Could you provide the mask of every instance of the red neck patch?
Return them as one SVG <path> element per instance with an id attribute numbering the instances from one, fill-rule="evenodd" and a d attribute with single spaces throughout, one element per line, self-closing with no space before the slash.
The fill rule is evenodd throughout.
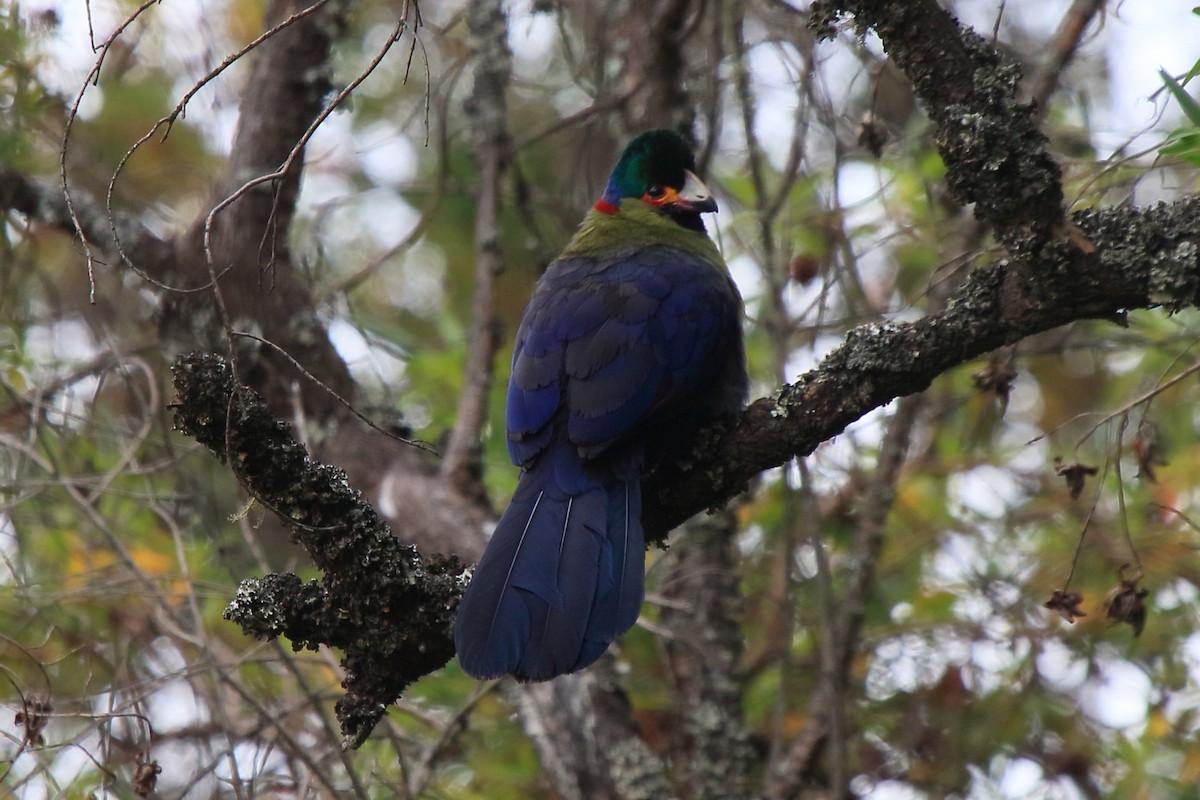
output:
<path id="1" fill-rule="evenodd" d="M 618 206 L 609 202 L 602 197 L 601 199 L 597 200 L 593 207 L 594 210 L 607 215 L 613 215 L 619 212 Z"/>

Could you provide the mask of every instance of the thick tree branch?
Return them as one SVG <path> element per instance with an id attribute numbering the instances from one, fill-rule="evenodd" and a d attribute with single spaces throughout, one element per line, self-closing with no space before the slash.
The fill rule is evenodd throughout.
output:
<path id="1" fill-rule="evenodd" d="M 509 698 L 520 714 L 524 729 L 532 742 L 556 796 L 569 800 L 672 800 L 675 796 L 667 779 L 664 765 L 641 738 L 630 716 L 630 703 L 613 669 L 611 656 L 606 656 L 586 672 L 563 676 L 551 682 L 510 687 Z"/>
<path id="2" fill-rule="evenodd" d="M 692 114 L 687 94 L 685 41 L 694 32 L 697 21 L 704 12 L 704 3 L 696 4 L 689 0 L 666 0 L 655 3 L 630 2 L 624 5 L 620 22 L 622 35 L 616 40 L 620 45 L 621 89 L 627 99 L 621 110 L 627 130 L 637 132 L 651 128 L 674 128 L 693 138 Z"/>
<path id="3" fill-rule="evenodd" d="M 1125 311 L 1162 305 L 1173 311 L 1200 303 L 1200 198 L 1191 198 L 1142 210 L 1127 208 L 1080 212 L 1073 217 L 1077 227 L 1096 250 L 1086 255 L 1066 240 L 1046 249 L 1037 261 L 1005 261 L 973 272 L 946 310 L 911 323 L 868 324 L 850 331 L 844 343 L 816 368 L 780 390 L 776 397 L 757 400 L 741 415 L 734 430 L 701 436 L 688 457 L 662 458 L 647 481 L 644 520 L 649 535 L 659 539 L 690 515 L 722 503 L 740 492 L 755 474 L 810 452 L 869 411 L 897 398 L 923 390 L 940 374 L 1000 347 L 1081 319 L 1122 320 Z"/>
<path id="4" fill-rule="evenodd" d="M 879 36 L 889 57 L 905 73 L 934 125 L 934 139 L 947 169 L 947 186 L 960 202 L 975 205 L 976 216 L 993 226 L 998 238 L 1011 249 L 1025 234 L 1043 242 L 1063 221 L 1063 199 L 1060 167 L 1045 149 L 1047 138 L 1037 126 L 1032 105 L 1018 103 L 1016 89 L 1021 76 L 1019 68 L 972 31 L 960 27 L 956 19 L 933 0 L 894 2 L 887 0 L 819 0 L 813 4 L 812 26 L 828 36 L 841 13 L 852 14 L 861 32 L 871 29 Z"/>
<path id="5" fill-rule="evenodd" d="M 236 385 L 228 361 L 213 355 L 182 356 L 175 364 L 176 426 L 228 462 L 254 497 L 272 508 L 324 574 L 320 582 L 303 583 L 294 575 L 273 575 L 243 582 L 224 615 L 256 638 L 287 636 L 298 650 L 325 644 L 341 648 L 347 694 L 337 702 L 336 710 L 348 743 L 355 746 L 363 741 L 387 708 L 412 681 L 440 667 L 453 656 L 451 627 L 462 585 L 462 568 L 454 558 L 422 558 L 413 547 L 400 544 L 377 513 L 348 484 L 341 470 L 314 462 L 253 391 Z"/>
<path id="6" fill-rule="evenodd" d="M 161 317 L 170 325 L 163 333 L 190 346 L 224 351 L 230 348 L 225 326 L 258 334 L 299 359 L 308 371 L 341 397 L 352 402 L 356 386 L 314 312 L 314 301 L 304 278 L 296 273 L 286 236 L 295 211 L 303 160 L 291 154 L 324 109 L 332 86 L 331 45 L 344 26 L 345 2 L 333 2 L 283 28 L 254 51 L 249 78 L 241 100 L 229 166 L 215 188 L 210 204 L 176 242 L 176 258 L 144 266 L 148 274 L 170 285 L 203 286 L 214 274 L 220 277 L 217 293 L 167 294 L 168 309 Z M 278 416 L 292 416 L 298 374 L 276 349 L 255 347 L 244 341 L 238 344 L 238 371 L 259 390 Z M 331 394 L 308 381 L 298 383 L 304 414 L 317 420 L 336 419 L 344 412 Z M 266 12 L 266 25 L 275 26 L 307 8 L 303 0 L 272 0 Z M 282 172 L 282 177 L 245 189 L 249 182 Z M 214 320 L 214 305 L 221 316 Z"/>
<path id="7" fill-rule="evenodd" d="M 734 513 L 728 510 L 708 518 L 696 518 L 686 525 L 661 566 L 667 577 L 661 591 L 665 602 L 659 621 L 670 634 L 662 641 L 678 711 L 671 727 L 671 748 L 674 777 L 680 797 L 686 800 L 734 800 L 750 796 L 749 779 L 755 759 L 750 734 L 745 725 L 737 665 L 744 647 L 739 622 L 742 610 L 733 538 L 738 526 Z"/>

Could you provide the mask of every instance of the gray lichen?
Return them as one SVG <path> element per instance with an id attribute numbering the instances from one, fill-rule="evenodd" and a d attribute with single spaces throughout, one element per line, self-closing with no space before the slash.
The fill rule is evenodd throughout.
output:
<path id="1" fill-rule="evenodd" d="M 450 628 L 462 589 L 462 566 L 452 559 L 424 557 L 395 538 L 381 518 L 349 485 L 342 470 L 314 461 L 291 436 L 289 426 L 273 418 L 255 392 L 236 384 L 228 362 L 210 353 L 181 356 L 174 366 L 177 395 L 176 426 L 232 465 L 237 476 L 250 493 L 275 512 L 324 573 L 321 581 L 304 583 L 289 573 L 244 581 L 224 615 L 258 638 L 288 637 L 296 649 L 328 645 L 342 648 L 347 693 L 335 706 L 347 741 L 352 747 L 362 742 L 386 709 L 412 681 L 440 667 L 454 655 Z"/>

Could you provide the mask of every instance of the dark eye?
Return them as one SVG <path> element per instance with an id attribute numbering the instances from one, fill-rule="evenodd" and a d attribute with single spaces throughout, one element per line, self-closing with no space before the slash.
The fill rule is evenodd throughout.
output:
<path id="1" fill-rule="evenodd" d="M 647 188 L 646 195 L 652 199 L 657 199 L 663 197 L 665 193 L 665 187 L 658 184 L 654 184 Z"/>

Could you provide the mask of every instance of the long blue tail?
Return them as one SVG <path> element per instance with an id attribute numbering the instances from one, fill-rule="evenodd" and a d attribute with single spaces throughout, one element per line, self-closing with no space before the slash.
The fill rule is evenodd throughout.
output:
<path id="1" fill-rule="evenodd" d="M 502 516 L 460 604 L 455 629 L 455 643 L 460 664 L 466 673 L 482 679 L 510 674 L 522 681 L 540 681 L 581 669 L 596 660 L 612 642 L 636 622 L 643 595 L 644 547 L 640 516 L 640 484 L 637 478 L 599 483 L 585 478 L 561 458 L 545 457 L 521 477 L 512 501 Z"/>

